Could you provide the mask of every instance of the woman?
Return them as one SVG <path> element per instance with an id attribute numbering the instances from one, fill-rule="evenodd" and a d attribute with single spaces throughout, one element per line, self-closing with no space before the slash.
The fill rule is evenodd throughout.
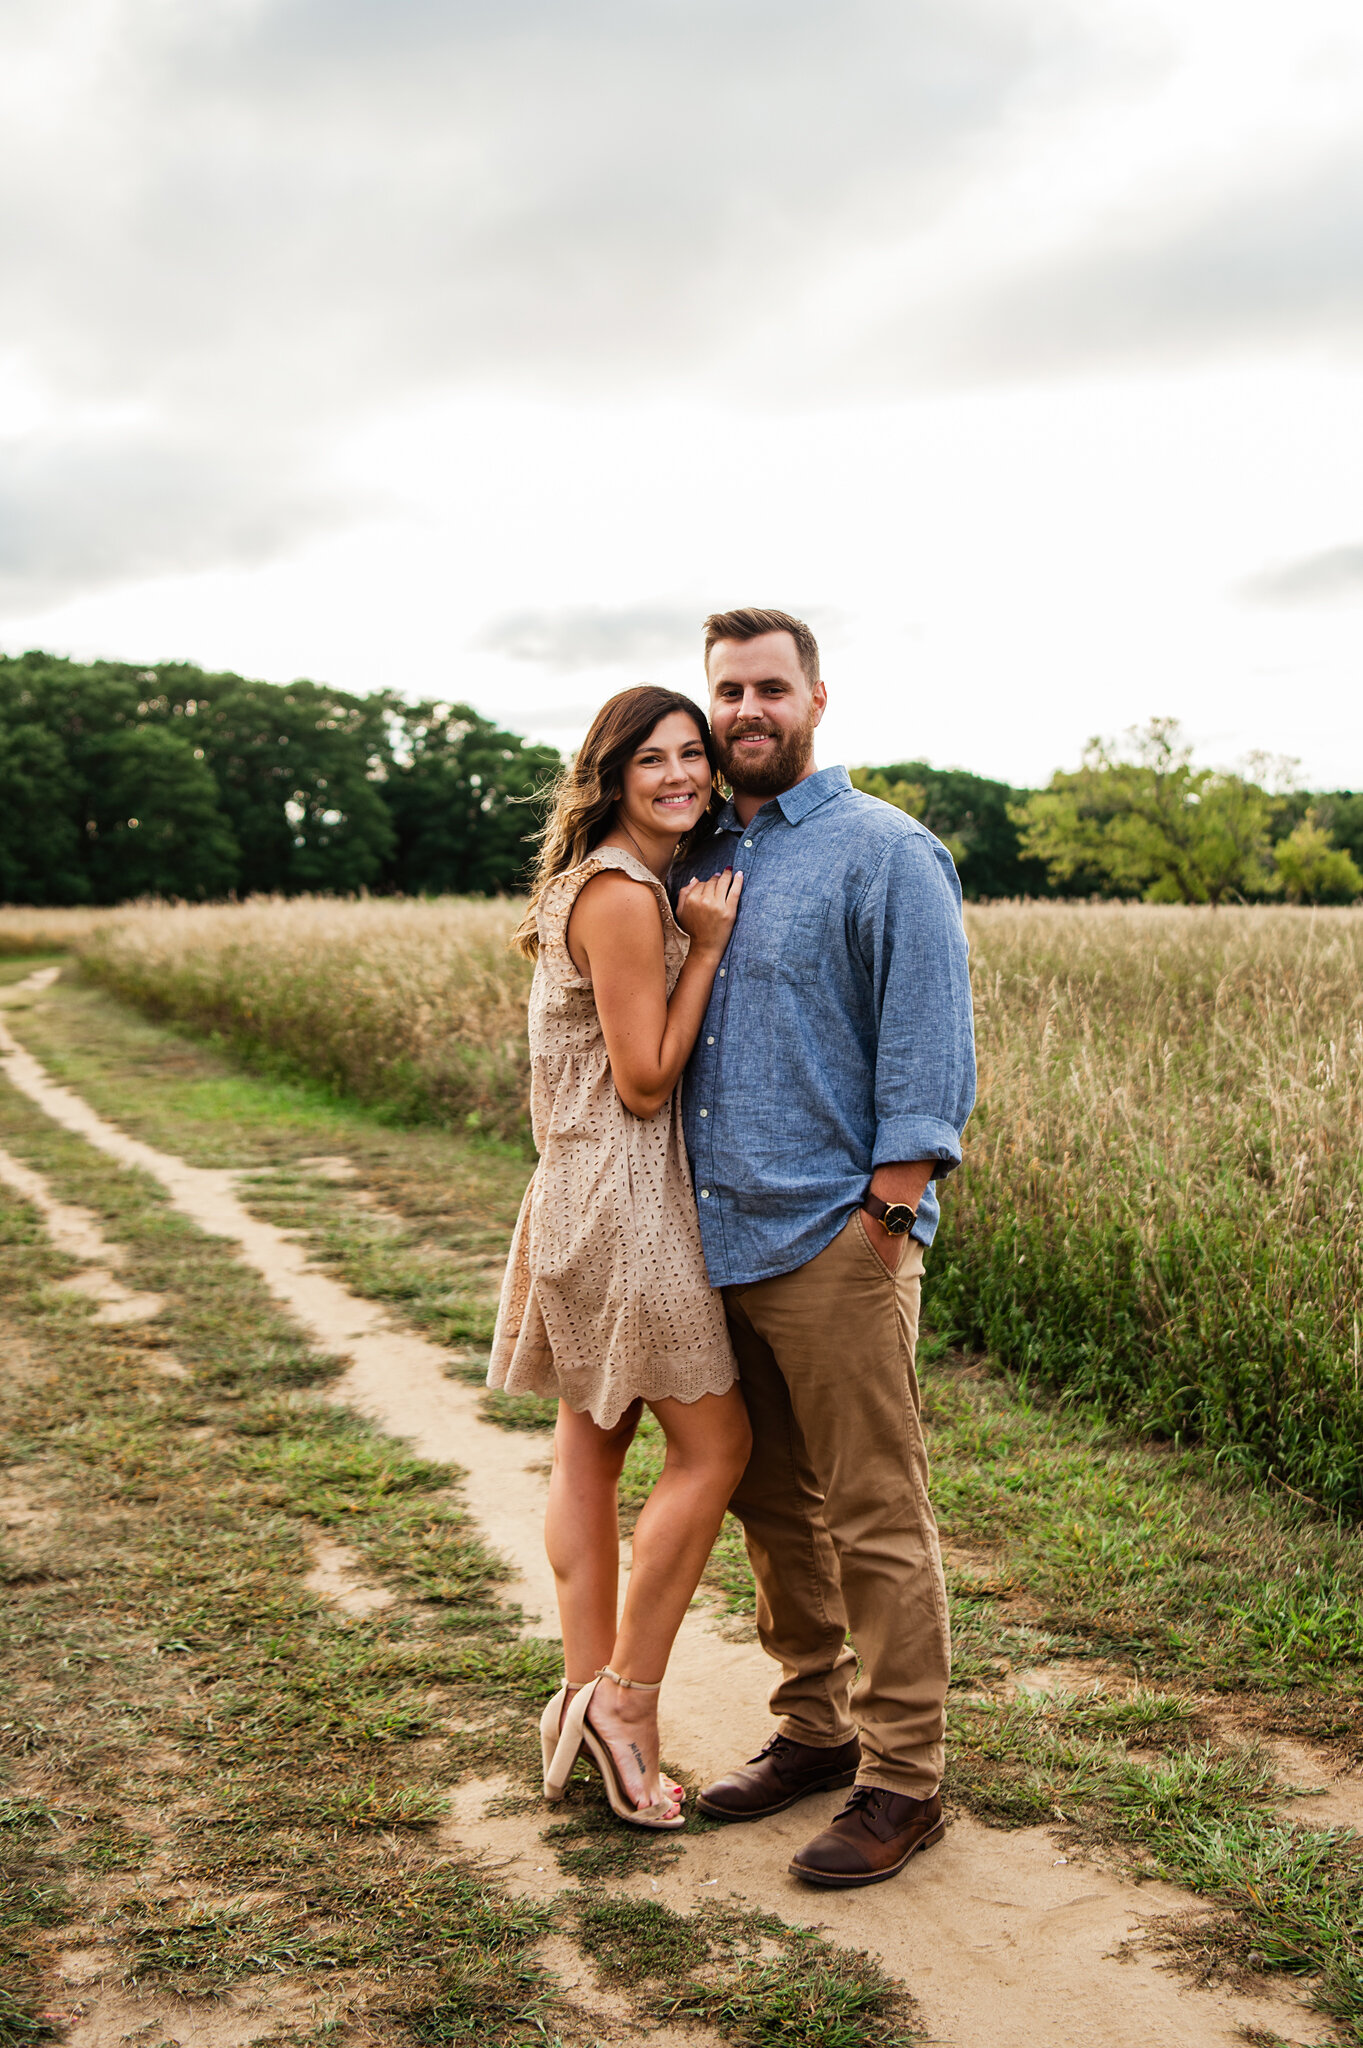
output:
<path id="1" fill-rule="evenodd" d="M 546 1798 L 560 1800 L 578 1751 L 587 1749 L 618 1817 L 643 1827 L 680 1828 L 682 1790 L 659 1774 L 657 1698 L 670 1650 L 749 1454 L 750 1435 L 720 1298 L 707 1281 L 676 1093 L 738 911 L 742 877 L 730 871 L 682 890 L 675 918 L 663 883 L 680 844 L 706 830 L 716 798 L 714 752 L 706 718 L 686 696 L 647 685 L 622 692 L 602 707 L 561 786 L 545 833 L 530 909 L 515 939 L 537 964 L 529 1002 L 532 1122 L 540 1159 L 521 1209 L 502 1292 L 488 1379 L 494 1388 L 559 1397 L 545 1542 L 556 1580 L 566 1681 L 541 1718 Z M 637 1522 L 627 1599 L 618 1622 L 618 1479 L 644 1404 L 657 1416 L 667 1444 L 664 1470 Z"/>

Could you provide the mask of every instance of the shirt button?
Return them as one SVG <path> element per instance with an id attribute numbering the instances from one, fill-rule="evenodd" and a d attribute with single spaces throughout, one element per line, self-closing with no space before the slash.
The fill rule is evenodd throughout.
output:
<path id="1" fill-rule="evenodd" d="M 722 979 L 725 976 L 726 972 L 725 968 L 721 966 L 719 970 L 719 974 Z"/>
<path id="2" fill-rule="evenodd" d="M 704 1118 L 708 1116 L 708 1109 L 702 1107 L 699 1111 L 700 1117 Z"/>
<path id="3" fill-rule="evenodd" d="M 713 1036 L 707 1036 L 706 1045 L 712 1045 L 716 1042 Z"/>
<path id="4" fill-rule="evenodd" d="M 700 1190 L 702 1199 L 708 1199 L 710 1194 L 709 1188 L 704 1188 Z"/>
<path id="5" fill-rule="evenodd" d="M 749 838 L 744 841 L 745 848 L 751 848 L 754 842 Z"/>

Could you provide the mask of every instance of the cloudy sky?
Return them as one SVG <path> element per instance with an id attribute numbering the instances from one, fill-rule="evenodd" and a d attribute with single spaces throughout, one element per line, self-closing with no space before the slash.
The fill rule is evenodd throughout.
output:
<path id="1" fill-rule="evenodd" d="M 872 762 L 914 754 L 1024 782 L 1073 764 L 1086 737 L 1162 713 L 1182 717 L 1204 760 L 1231 761 L 1253 746 L 1300 757 L 1310 784 L 1363 784 L 1363 9 L 1337 0 L 513 0 L 0 0 L 0 646 L 166 660 L 466 699 L 518 728 L 571 745 L 602 696 L 636 679 L 700 687 L 699 618 L 744 601 L 802 611 L 821 635 L 831 699 L 821 758 Z"/>

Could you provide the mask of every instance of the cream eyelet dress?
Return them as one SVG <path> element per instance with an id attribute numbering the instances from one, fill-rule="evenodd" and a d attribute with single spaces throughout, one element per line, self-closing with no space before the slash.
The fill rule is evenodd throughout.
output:
<path id="1" fill-rule="evenodd" d="M 689 949 L 662 885 L 636 855 L 604 846 L 547 885 L 537 905 L 539 952 L 528 1006 L 532 1128 L 540 1159 L 522 1203 L 501 1294 L 488 1375 L 489 1387 L 558 1398 L 610 1429 L 635 1399 L 693 1401 L 706 1393 L 724 1394 L 738 1379 L 720 1294 L 709 1286 L 680 1114 L 680 1086 L 656 1115 L 643 1120 L 627 1110 L 616 1090 L 590 981 L 579 975 L 566 946 L 567 925 L 578 894 L 589 878 L 612 868 L 653 889 L 662 921 L 669 998 Z"/>

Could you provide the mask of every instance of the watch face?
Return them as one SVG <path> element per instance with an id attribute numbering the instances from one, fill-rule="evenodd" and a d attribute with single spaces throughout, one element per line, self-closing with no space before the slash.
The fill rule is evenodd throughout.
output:
<path id="1" fill-rule="evenodd" d="M 891 1235 L 904 1235 L 910 1232 L 916 1219 L 916 1212 L 906 1204 L 898 1203 L 889 1205 L 882 1220 L 883 1226 Z"/>

